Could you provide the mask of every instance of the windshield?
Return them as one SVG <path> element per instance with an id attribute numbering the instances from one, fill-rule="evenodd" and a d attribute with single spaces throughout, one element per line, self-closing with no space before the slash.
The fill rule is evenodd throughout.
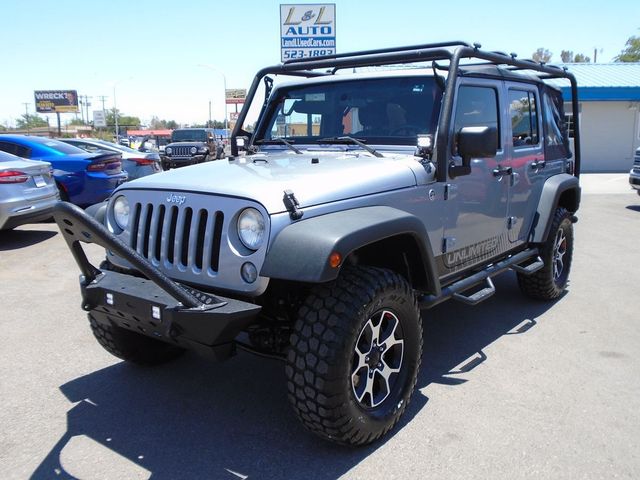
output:
<path id="1" fill-rule="evenodd" d="M 203 130 L 175 130 L 172 134 L 172 142 L 206 142 L 206 132 Z"/>
<path id="2" fill-rule="evenodd" d="M 416 135 L 435 132 L 442 94 L 433 77 L 399 77 L 341 81 L 303 86 L 284 87 L 279 89 L 270 100 L 265 120 L 261 124 L 255 139 L 267 141 L 283 137 L 292 143 L 323 143 L 319 140 L 334 137 L 351 136 L 371 144 L 416 145 Z"/>

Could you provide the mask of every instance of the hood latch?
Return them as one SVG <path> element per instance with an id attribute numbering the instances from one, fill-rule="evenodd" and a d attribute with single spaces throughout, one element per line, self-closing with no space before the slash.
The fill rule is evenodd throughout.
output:
<path id="1" fill-rule="evenodd" d="M 298 220 L 303 217 L 304 212 L 299 209 L 299 203 L 294 194 L 291 190 L 285 190 L 284 193 L 283 202 L 287 211 L 288 211 L 291 219 L 294 220 Z"/>

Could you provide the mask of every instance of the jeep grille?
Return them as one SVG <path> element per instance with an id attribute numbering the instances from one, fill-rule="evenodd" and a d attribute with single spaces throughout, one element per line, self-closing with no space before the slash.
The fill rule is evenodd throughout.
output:
<path id="1" fill-rule="evenodd" d="M 181 208 L 177 206 L 157 205 L 150 203 L 135 203 L 133 207 L 133 216 L 131 226 L 131 247 L 147 259 L 169 266 L 185 267 L 193 271 L 209 270 L 213 272 L 218 272 L 221 239 L 224 217 L 223 212 L 204 209 Z"/>
<path id="2" fill-rule="evenodd" d="M 177 147 L 172 147 L 171 146 L 172 150 L 171 156 L 191 156 L 190 150 L 193 146 L 175 146 Z"/>

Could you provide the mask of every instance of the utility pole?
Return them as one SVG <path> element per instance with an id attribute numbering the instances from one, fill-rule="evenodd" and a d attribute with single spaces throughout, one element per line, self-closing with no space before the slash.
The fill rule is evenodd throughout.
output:
<path id="1" fill-rule="evenodd" d="M 80 99 L 81 111 L 83 123 L 89 124 L 90 122 L 89 111 L 89 106 L 91 106 L 91 102 L 88 100 L 94 97 L 83 95 L 79 95 Z M 86 122 L 85 120 L 86 117 Z"/>
<path id="2" fill-rule="evenodd" d="M 102 110 L 104 113 L 105 109 L 105 100 L 109 97 L 107 96 L 102 95 L 97 97 L 101 102 L 102 104 Z"/>
<path id="3" fill-rule="evenodd" d="M 27 133 L 28 135 L 30 131 L 29 128 L 29 121 L 28 106 L 31 104 L 27 102 L 25 102 L 21 103 L 25 106 L 25 123 L 27 127 Z"/>
<path id="4" fill-rule="evenodd" d="M 86 96 L 85 94 L 85 99 L 86 119 L 86 123 L 89 124 L 90 122 L 89 111 L 89 107 L 93 104 L 88 100 L 94 97 Z"/>
<path id="5" fill-rule="evenodd" d="M 212 103 L 210 99 L 209 101 L 209 121 L 208 126 L 209 128 L 213 128 L 212 119 Z"/>

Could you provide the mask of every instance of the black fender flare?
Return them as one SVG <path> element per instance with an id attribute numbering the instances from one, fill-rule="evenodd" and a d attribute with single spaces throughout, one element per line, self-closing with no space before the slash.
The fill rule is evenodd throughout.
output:
<path id="1" fill-rule="evenodd" d="M 560 201 L 561 196 L 568 191 L 573 190 L 575 194 L 570 205 L 567 205 L 567 209 L 573 213 L 578 209 L 580 201 L 580 195 L 581 191 L 578 178 L 569 174 L 561 174 L 552 176 L 545 181 L 538 204 L 534 222 L 531 233 L 531 241 L 535 243 L 542 243 L 547 239 L 555 211 Z"/>
<path id="2" fill-rule="evenodd" d="M 440 288 L 436 266 L 428 235 L 423 223 L 412 214 L 388 206 L 373 206 L 352 209 L 323 215 L 292 223 L 279 232 L 271 244 L 261 271 L 261 275 L 270 278 L 310 283 L 322 283 L 335 280 L 339 273 L 340 267 L 332 268 L 329 263 L 329 256 L 336 251 L 344 259 L 357 249 L 391 237 L 406 235 L 413 237 L 419 250 L 428 283 L 433 292 L 439 294 Z"/>

